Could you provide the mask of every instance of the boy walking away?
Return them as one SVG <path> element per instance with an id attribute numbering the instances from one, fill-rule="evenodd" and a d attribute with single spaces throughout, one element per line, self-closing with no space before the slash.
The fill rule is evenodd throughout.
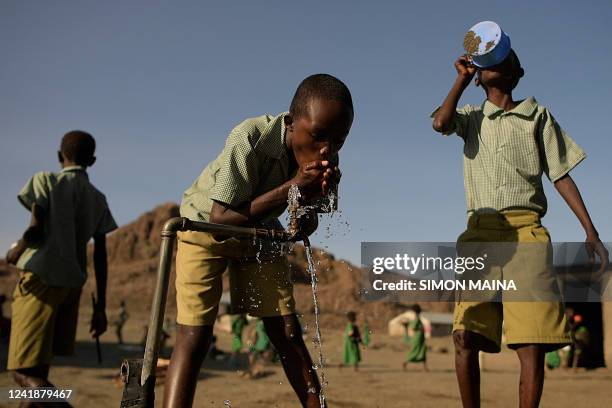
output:
<path id="1" fill-rule="evenodd" d="M 7 261 L 21 269 L 19 282 L 13 293 L 12 314 L 12 327 L 9 346 L 8 369 L 12 370 L 15 381 L 22 387 L 53 387 L 48 379 L 49 367 L 53 355 L 71 355 L 74 351 L 79 302 L 82 287 L 87 279 L 86 260 L 86 247 L 89 240 L 94 239 L 94 263 L 97 292 L 97 301 L 94 307 L 90 330 L 93 337 L 97 337 L 106 331 L 107 323 L 105 310 L 107 273 L 106 242 L 105 235 L 117 227 L 108 207 L 105 196 L 90 183 L 86 169 L 95 163 L 95 139 L 84 131 L 71 131 L 63 137 L 58 154 L 62 169 L 59 173 L 44 172 L 36 173 L 27 183 L 18 195 L 20 203 L 31 212 L 31 223 L 17 244 L 7 253 Z"/>
<path id="2" fill-rule="evenodd" d="M 420 305 L 416 304 L 411 308 L 415 314 L 415 319 L 409 322 L 406 329 L 409 340 L 410 349 L 409 350 L 406 359 L 403 364 L 403 369 L 406 371 L 408 363 L 423 363 L 423 371 L 428 371 L 426 360 L 426 351 L 427 351 L 424 326 L 420 317 L 421 313 L 421 309 Z"/>
<path id="3" fill-rule="evenodd" d="M 510 49 L 509 39 L 507 49 L 494 63 L 477 66 L 466 56 L 459 57 L 455 63 L 457 78 L 442 106 L 432 114 L 434 129 L 446 135 L 454 132 L 464 140 L 464 173 L 468 215 L 468 229 L 458 238 L 458 243 L 473 242 L 498 242 L 539 243 L 543 250 L 531 253 L 527 264 L 524 259 L 504 265 L 504 274 L 523 270 L 532 281 L 522 283 L 538 287 L 548 284 L 551 277 L 547 262 L 551 259 L 549 233 L 541 223 L 547 206 L 541 179 L 544 172 L 575 214 L 586 232 L 586 248 L 592 259 L 596 253 L 605 267 L 608 257 L 577 188 L 569 173 L 586 155 L 557 123 L 548 109 L 540 105 L 531 97 L 517 101 L 512 93 L 524 73 L 516 53 Z M 503 319 L 508 346 L 517 352 L 521 367 L 520 378 L 520 407 L 538 407 L 544 382 L 544 355 L 571 342 L 562 303 L 557 301 L 519 302 L 472 302 L 458 301 L 455 306 L 453 334 L 457 377 L 464 407 L 480 407 L 480 377 L 478 363 L 478 351 L 499 352 Z M 456 107 L 461 95 L 476 73 L 476 86 L 483 86 L 487 100 L 479 106 Z M 474 44 L 494 44 L 493 39 L 483 37 Z"/>
<path id="4" fill-rule="evenodd" d="M 353 366 L 355 371 L 358 371 L 358 367 L 361 360 L 360 345 L 362 341 L 361 335 L 358 327 L 356 324 L 356 313 L 350 310 L 347 314 L 348 322 L 343 335 L 343 364 L 340 366 Z"/>
<path id="5" fill-rule="evenodd" d="M 277 218 L 286 208 L 289 189 L 293 184 L 298 187 L 303 198 L 308 201 L 327 195 L 339 180 L 338 153 L 348 135 L 353 119 L 353 107 L 350 93 L 345 84 L 331 75 L 317 74 L 304 79 L 294 95 L 289 111 L 275 116 L 265 115 L 243 121 L 230 134 L 220 155 L 206 167 L 194 183 L 184 194 L 181 206 L 181 215 L 194 220 L 231 225 L 281 227 Z M 232 310 L 262 318 L 270 340 L 280 356 L 286 374 L 302 405 L 306 407 L 319 406 L 320 387 L 310 356 L 302 338 L 299 322 L 295 314 L 295 305 L 287 258 L 282 249 L 263 243 L 261 248 L 251 240 L 222 237 L 200 232 L 179 232 L 176 272 L 178 330 L 164 393 L 164 407 L 188 407 L 192 405 L 198 372 L 209 345 L 222 291 L 222 273 L 229 271 Z M 303 234 L 310 234 L 317 228 L 316 214 L 304 223 Z"/>

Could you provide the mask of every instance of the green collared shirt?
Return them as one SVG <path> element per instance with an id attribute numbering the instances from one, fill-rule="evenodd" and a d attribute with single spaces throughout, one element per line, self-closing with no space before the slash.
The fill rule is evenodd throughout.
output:
<path id="1" fill-rule="evenodd" d="M 87 265 L 86 248 L 87 244 L 94 235 L 105 234 L 118 228 L 109 210 L 105 196 L 90 183 L 85 168 L 78 166 L 64 168 L 60 173 L 42 172 L 36 173 L 26 184 L 18 194 L 18 199 L 26 209 L 31 210 L 34 202 L 45 210 L 44 239 L 40 246 L 26 249 L 17 263 L 18 268 L 33 272 L 48 286 L 59 287 L 82 287 L 87 277 L 86 263 Z"/>
<path id="2" fill-rule="evenodd" d="M 542 184 L 542 173 L 546 175 L 552 182 L 558 181 L 586 157 L 585 153 L 559 125 L 548 110 L 537 103 L 533 96 L 524 100 L 513 109 L 506 112 L 487 100 L 480 106 L 467 105 L 457 110 L 453 120 L 452 129 L 445 134 L 457 133 L 464 141 L 464 182 L 468 212 L 490 212 L 517 209 L 528 209 L 535 210 L 543 216 L 547 209 L 547 203 Z"/>
<path id="3" fill-rule="evenodd" d="M 184 193 L 180 209 L 181 215 L 190 219 L 209 222 L 213 200 L 221 202 L 233 207 L 239 206 L 281 185 L 290 179 L 295 174 L 289 174 L 289 162 L 285 140 L 285 131 L 284 118 L 287 113 L 283 113 L 276 116 L 265 115 L 245 120 L 232 130 L 220 155 L 207 166 L 193 184 Z M 279 227 L 277 217 L 284 212 L 282 208 L 266 217 L 261 223 Z"/>

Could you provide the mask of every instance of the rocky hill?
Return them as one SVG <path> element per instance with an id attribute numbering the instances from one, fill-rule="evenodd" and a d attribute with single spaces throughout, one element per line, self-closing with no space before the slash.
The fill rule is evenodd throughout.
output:
<path id="1" fill-rule="evenodd" d="M 145 312 L 149 309 L 155 284 L 160 241 L 160 232 L 164 222 L 171 217 L 178 216 L 178 206 L 173 203 L 165 203 L 143 214 L 135 221 L 121 227 L 110 235 L 107 240 L 107 246 L 109 266 L 108 305 L 110 310 L 114 310 L 122 299 L 126 301 L 128 309 L 135 313 Z M 363 302 L 360 297 L 360 289 L 361 269 L 343 260 L 338 260 L 331 254 L 315 248 L 314 255 L 316 260 L 319 279 L 319 298 L 323 325 L 338 324 L 344 321 L 345 312 L 352 310 L 358 312 L 360 320 L 367 317 L 369 325 L 374 328 L 383 329 L 389 319 L 405 310 L 408 305 L 384 302 Z M 295 295 L 299 312 L 308 316 L 312 308 L 312 297 L 304 248 L 300 245 L 295 245 L 290 260 L 292 273 L 296 282 Z M 0 263 L 0 293 L 10 293 L 14 284 L 16 273 L 4 263 Z M 174 270 L 173 272 L 168 297 L 168 315 L 173 316 L 175 309 Z M 89 293 L 94 290 L 93 270 L 90 270 L 91 278 L 84 289 L 83 304 L 89 301 Z M 444 309 L 446 305 L 438 305 Z M 229 287 L 225 281 L 225 288 Z"/>

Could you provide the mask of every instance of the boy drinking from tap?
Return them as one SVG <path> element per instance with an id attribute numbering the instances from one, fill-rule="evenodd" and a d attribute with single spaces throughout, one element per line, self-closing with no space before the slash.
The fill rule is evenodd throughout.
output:
<path id="1" fill-rule="evenodd" d="M 275 116 L 265 115 L 243 121 L 230 134 L 220 155 L 206 167 L 190 188 L 185 191 L 181 205 L 181 215 L 194 220 L 240 226 L 281 227 L 277 218 L 286 208 L 290 185 L 298 185 L 302 197 L 308 200 L 327 195 L 339 180 L 338 153 L 348 135 L 353 119 L 352 96 L 345 84 L 331 75 L 317 74 L 304 79 L 294 95 L 289 111 Z M 227 270 L 230 276 L 230 289 L 234 313 L 247 313 L 262 318 L 271 341 L 280 355 L 284 370 L 303 407 L 319 406 L 320 385 L 301 335 L 300 325 L 295 315 L 293 293 L 286 256 L 275 248 L 259 247 L 250 240 L 217 237 L 213 234 L 198 232 L 180 232 L 178 236 L 178 249 L 176 263 L 177 315 L 178 331 L 164 392 L 164 407 L 192 406 L 198 372 L 208 349 L 222 291 L 222 273 Z M 316 230 L 316 214 L 305 232 L 306 236 Z"/>

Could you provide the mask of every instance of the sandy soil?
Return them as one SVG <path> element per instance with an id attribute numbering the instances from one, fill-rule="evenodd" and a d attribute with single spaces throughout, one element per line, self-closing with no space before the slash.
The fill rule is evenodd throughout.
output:
<path id="1" fill-rule="evenodd" d="M 428 362 L 431 372 L 423 373 L 419 366 L 410 367 L 408 372 L 402 372 L 401 364 L 406 352 L 400 338 L 373 332 L 371 346 L 363 351 L 364 360 L 359 372 L 346 368 L 340 370 L 337 365 L 341 357 L 341 330 L 323 330 L 325 352 L 328 366 L 325 371 L 329 382 L 325 390 L 330 407 L 459 407 L 459 399 L 455 378 L 451 343 L 448 337 L 432 339 Z M 76 356 L 68 358 L 57 358 L 50 379 L 59 387 L 74 389 L 73 405 L 77 407 L 118 407 L 122 390 L 115 380 L 122 357 L 140 357 L 140 352 L 117 347 L 113 333 L 109 332 L 102 337 L 103 363 L 99 366 L 96 361 L 95 344 L 87 337 L 88 310 L 81 314 Z M 296 400 L 279 365 L 266 366 L 263 378 L 254 380 L 244 379 L 224 361 L 206 361 L 200 375 L 194 407 L 298 407 Z M 612 372 L 604 370 L 577 373 L 562 371 L 548 372 L 541 407 L 609 406 L 611 396 Z M 500 407 L 517 407 L 518 366 L 514 352 L 506 350 L 499 355 L 487 356 L 482 385 L 483 406 Z M 124 330 L 125 339 L 134 349 L 141 340 L 146 319 L 130 318 Z M 218 333 L 218 346 L 224 350 L 229 350 L 230 338 L 227 333 Z M 11 386 L 11 377 L 4 370 L 0 375 L 0 388 Z M 4 344 L 1 351 L 0 367 L 5 367 L 6 349 Z M 161 399 L 162 387 L 157 386 L 158 403 Z M 311 345 L 312 333 L 308 333 L 307 343 Z M 171 348 L 166 348 L 165 353 L 169 354 Z M 247 364 L 245 356 L 241 364 Z M 444 348 L 452 352 L 443 352 Z"/>

